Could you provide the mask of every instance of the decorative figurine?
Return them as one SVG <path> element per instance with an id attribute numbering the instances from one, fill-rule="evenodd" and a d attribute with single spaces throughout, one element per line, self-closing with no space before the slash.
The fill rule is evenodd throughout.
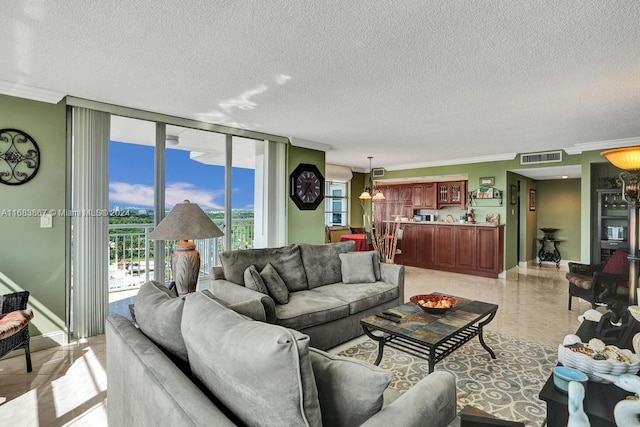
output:
<path id="1" fill-rule="evenodd" d="M 590 423 L 588 418 L 583 409 L 583 403 L 585 392 L 583 385 L 581 383 L 574 381 L 570 381 L 568 387 L 568 405 L 569 415 L 567 427 L 590 427 Z"/>
<path id="2" fill-rule="evenodd" d="M 638 417 L 640 414 L 640 402 L 637 395 L 640 391 L 640 377 L 632 374 L 625 374 L 618 376 L 599 374 L 601 377 L 611 381 L 617 386 L 625 390 L 637 394 L 632 398 L 627 398 L 617 403 L 614 410 L 614 418 L 617 426 L 633 427 L 640 426 L 640 422 Z"/>

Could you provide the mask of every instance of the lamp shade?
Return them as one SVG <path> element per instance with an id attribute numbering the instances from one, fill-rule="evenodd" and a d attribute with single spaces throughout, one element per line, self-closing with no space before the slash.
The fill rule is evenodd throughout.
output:
<path id="1" fill-rule="evenodd" d="M 620 169 L 629 170 L 640 170 L 640 146 L 636 146 L 634 147 L 630 147 L 608 150 L 601 152 L 601 155 L 605 156 L 609 162 Z"/>
<path id="2" fill-rule="evenodd" d="M 368 200 L 372 198 L 371 194 L 366 190 L 364 191 L 363 191 L 359 197 L 360 200 Z"/>
<path id="3" fill-rule="evenodd" d="M 223 236 L 224 234 L 197 204 L 185 200 L 184 203 L 179 203 L 174 206 L 169 213 L 156 227 L 150 234 L 149 238 L 155 240 L 186 240 L 210 238 Z"/>
<path id="4" fill-rule="evenodd" d="M 375 202 L 384 201 L 385 199 L 385 198 L 384 194 L 380 191 L 379 191 L 373 196 L 372 200 Z"/>

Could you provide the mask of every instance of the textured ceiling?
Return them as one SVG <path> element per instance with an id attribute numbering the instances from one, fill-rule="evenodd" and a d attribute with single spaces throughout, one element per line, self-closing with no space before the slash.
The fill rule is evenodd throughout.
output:
<path id="1" fill-rule="evenodd" d="M 260 131 L 328 145 L 327 162 L 368 170 L 368 155 L 374 156 L 373 166 L 394 169 L 415 165 L 448 163 L 454 160 L 564 148 L 574 150 L 582 144 L 623 139 L 640 143 L 640 2 L 635 0 L 563 1 L 559 0 L 389 1 L 270 1 L 84 0 L 4 1 L 0 21 L 1 80 L 109 103 Z"/>

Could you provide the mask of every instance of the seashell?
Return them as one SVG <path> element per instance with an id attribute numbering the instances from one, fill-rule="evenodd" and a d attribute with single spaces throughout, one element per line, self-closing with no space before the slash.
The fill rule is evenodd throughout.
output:
<path id="1" fill-rule="evenodd" d="M 596 338 L 592 338 L 589 342 L 588 345 L 590 348 L 599 353 L 603 352 L 606 346 L 606 344 L 601 340 Z"/>
<path id="2" fill-rule="evenodd" d="M 566 346 L 577 344 L 582 342 L 580 337 L 576 335 L 572 334 L 569 334 L 564 337 L 563 341 L 563 345 Z"/>

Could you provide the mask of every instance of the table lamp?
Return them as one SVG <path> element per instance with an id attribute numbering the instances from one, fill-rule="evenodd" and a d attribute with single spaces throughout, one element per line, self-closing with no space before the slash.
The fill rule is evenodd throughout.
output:
<path id="1" fill-rule="evenodd" d="M 213 222 L 198 205 L 185 199 L 184 203 L 179 203 L 174 206 L 169 213 L 156 227 L 150 234 L 149 238 L 155 240 L 177 240 L 174 252 L 172 256 L 172 272 L 178 294 L 183 294 L 195 291 L 200 269 L 200 256 L 192 239 L 200 239 L 218 237 L 225 235 Z"/>

